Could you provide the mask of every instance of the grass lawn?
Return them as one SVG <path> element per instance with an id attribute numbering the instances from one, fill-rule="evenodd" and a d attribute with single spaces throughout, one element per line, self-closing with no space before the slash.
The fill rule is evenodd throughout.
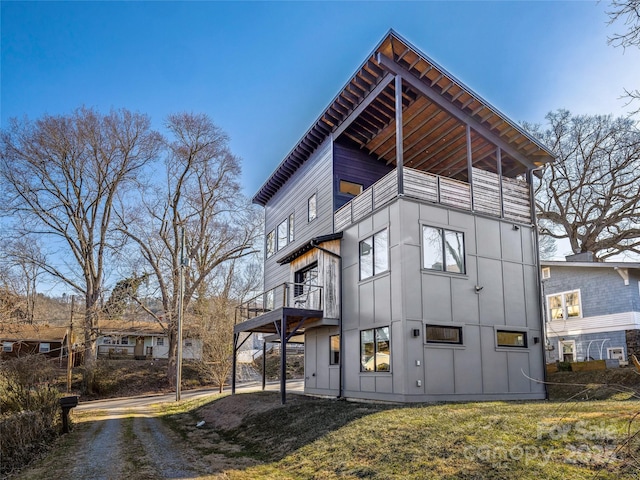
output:
<path id="1" fill-rule="evenodd" d="M 190 411 L 165 417 L 167 423 L 179 432 L 199 457 L 212 465 L 211 474 L 217 477 L 235 479 L 330 479 L 334 478 L 409 479 L 601 479 L 640 478 L 640 440 L 630 435 L 640 430 L 640 419 L 634 419 L 640 411 L 640 402 L 611 400 L 564 403 L 558 402 L 507 402 L 469 403 L 410 406 L 377 405 L 291 396 L 292 401 L 284 406 L 277 405 L 278 393 L 253 393 L 221 398 Z M 201 419 L 208 420 L 204 428 L 196 429 L 194 424 Z M 236 422 L 220 423 L 220 418 L 236 418 Z M 256 408 L 261 403 L 268 407 Z"/>

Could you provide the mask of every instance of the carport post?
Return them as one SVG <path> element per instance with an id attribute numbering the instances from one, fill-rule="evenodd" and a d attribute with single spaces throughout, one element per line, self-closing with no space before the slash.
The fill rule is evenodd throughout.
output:
<path id="1" fill-rule="evenodd" d="M 232 368 L 231 391 L 232 395 L 235 394 L 236 386 L 236 374 L 237 362 L 236 358 L 237 352 L 237 346 L 239 335 L 238 333 L 234 333 L 233 346 Z"/>
<path id="2" fill-rule="evenodd" d="M 281 399 L 281 403 L 284 404 L 286 403 L 286 355 L 287 333 L 287 325 L 286 314 L 283 313 L 281 320 L 281 366 L 280 379 Z"/>
<path id="3" fill-rule="evenodd" d="M 263 339 L 263 346 L 262 367 L 262 391 L 264 391 L 266 387 L 266 355 L 267 351 L 266 344 L 266 340 Z"/>

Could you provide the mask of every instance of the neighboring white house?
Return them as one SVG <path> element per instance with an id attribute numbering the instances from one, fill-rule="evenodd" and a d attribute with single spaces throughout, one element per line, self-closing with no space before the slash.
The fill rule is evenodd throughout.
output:
<path id="1" fill-rule="evenodd" d="M 124 356 L 139 359 L 151 358 L 162 359 L 168 358 L 169 344 L 168 336 L 163 328 L 155 321 L 105 321 L 100 324 L 100 333 L 98 339 L 98 356 L 106 356 L 119 357 Z M 188 336 L 183 337 L 183 359 L 202 359 L 202 340 Z"/>
<path id="2" fill-rule="evenodd" d="M 567 261 L 542 261 L 543 292 L 546 310 L 547 362 L 565 361 L 569 362 L 606 359 L 618 359 L 625 365 L 632 354 L 640 356 L 640 263 L 624 262 L 594 262 L 591 254 L 586 253 L 567 257 Z"/>

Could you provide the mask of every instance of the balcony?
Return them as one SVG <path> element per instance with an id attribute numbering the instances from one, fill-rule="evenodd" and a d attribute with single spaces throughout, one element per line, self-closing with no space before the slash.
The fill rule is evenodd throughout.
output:
<path id="1" fill-rule="evenodd" d="M 244 302 L 236 308 L 234 333 L 245 332 L 280 333 L 277 323 L 285 318 L 285 328 L 290 334 L 293 330 L 301 334 L 304 329 L 304 322 L 312 319 L 321 320 L 323 316 L 323 290 L 321 286 L 302 283 L 285 282 Z"/>
<path id="2" fill-rule="evenodd" d="M 403 173 L 404 197 L 432 203 L 445 205 L 455 208 L 503 218 L 519 223 L 532 224 L 529 185 L 524 181 L 510 178 L 476 168 L 472 168 L 473 195 L 470 183 L 405 167 Z M 334 213 L 335 232 L 339 232 L 398 197 L 398 172 L 394 169 Z"/>

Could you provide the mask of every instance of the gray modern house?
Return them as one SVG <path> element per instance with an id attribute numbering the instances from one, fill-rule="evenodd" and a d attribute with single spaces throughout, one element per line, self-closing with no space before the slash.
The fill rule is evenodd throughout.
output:
<path id="1" fill-rule="evenodd" d="M 543 292 L 546 305 L 547 362 L 566 361 L 570 362 L 609 359 L 617 359 L 623 364 L 627 363 L 631 355 L 640 356 L 640 263 L 624 262 L 595 262 L 589 253 L 568 257 L 566 261 L 542 261 Z"/>
<path id="2" fill-rule="evenodd" d="M 545 398 L 545 387 L 529 378 L 543 378 L 544 349 L 537 239 L 531 199 L 531 178 L 534 170 L 552 159 L 552 154 L 527 133 L 394 31 L 389 32 L 258 191 L 252 201 L 264 207 L 265 225 L 264 293 L 240 306 L 234 332 L 238 349 L 244 332 L 261 332 L 277 336 L 284 346 L 295 338 L 305 343 L 305 392 L 309 394 L 399 402 Z M 285 402 L 284 377 L 280 384 Z"/>

